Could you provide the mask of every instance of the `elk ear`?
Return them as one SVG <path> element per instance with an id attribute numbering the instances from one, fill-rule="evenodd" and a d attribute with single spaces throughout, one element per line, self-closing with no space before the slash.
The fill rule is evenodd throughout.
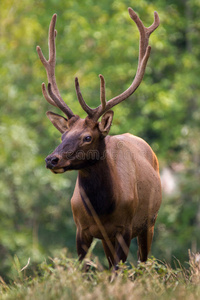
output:
<path id="1" fill-rule="evenodd" d="M 99 129 L 104 136 L 106 136 L 108 134 L 112 123 L 113 117 L 114 112 L 110 110 L 108 111 L 103 115 L 100 123 L 99 124 Z"/>
<path id="2" fill-rule="evenodd" d="M 49 119 L 56 128 L 62 133 L 63 133 L 67 130 L 69 129 L 68 124 L 68 120 L 65 118 L 59 115 L 52 112 L 48 111 L 46 114 Z"/>

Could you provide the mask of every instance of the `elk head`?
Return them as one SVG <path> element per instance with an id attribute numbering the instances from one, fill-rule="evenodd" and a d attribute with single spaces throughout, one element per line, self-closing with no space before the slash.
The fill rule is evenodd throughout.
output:
<path id="1" fill-rule="evenodd" d="M 100 80 L 100 99 L 101 103 L 97 108 L 93 109 L 88 106 L 84 100 L 81 93 L 78 78 L 75 78 L 75 86 L 78 100 L 82 108 L 87 114 L 86 118 L 82 119 L 78 116 L 73 114 L 71 110 L 63 100 L 58 89 L 55 76 L 56 53 L 55 40 L 57 34 L 55 27 L 57 15 L 53 14 L 49 29 L 49 60 L 46 60 L 39 46 L 37 46 L 38 55 L 46 70 L 48 79 L 48 92 L 44 83 L 42 85 L 42 89 L 44 97 L 50 104 L 59 108 L 67 117 L 61 116 L 52 112 L 47 112 L 47 116 L 53 124 L 62 134 L 62 142 L 55 150 L 55 151 L 46 158 L 46 167 L 55 173 L 61 173 L 69 170 L 80 169 L 88 166 L 96 162 L 102 157 L 104 149 L 104 140 L 110 129 L 113 117 L 113 113 L 110 109 L 130 96 L 137 88 L 140 84 L 143 78 L 148 59 L 150 55 L 151 48 L 148 44 L 150 35 L 159 25 L 159 18 L 157 12 L 154 12 L 154 22 L 150 27 L 146 28 L 135 12 L 129 7 L 129 14 L 131 18 L 137 25 L 140 35 L 139 56 L 137 72 L 133 81 L 129 88 L 119 95 L 107 101 L 105 94 L 105 81 L 103 76 L 99 74 Z M 98 120 L 102 115 L 102 119 L 99 123 Z"/>

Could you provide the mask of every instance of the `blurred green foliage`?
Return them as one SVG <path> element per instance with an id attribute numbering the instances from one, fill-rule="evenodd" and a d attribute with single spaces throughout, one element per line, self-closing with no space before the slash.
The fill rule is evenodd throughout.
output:
<path id="1" fill-rule="evenodd" d="M 85 116 L 77 101 L 74 88 L 74 76 L 79 77 L 83 95 L 89 105 L 94 107 L 99 105 L 99 83 L 98 74 L 102 73 L 107 81 L 106 95 L 109 99 L 122 92 L 129 86 L 137 68 L 139 34 L 127 11 L 129 5 L 136 11 L 147 26 L 152 25 L 154 9 L 158 11 L 161 23 L 151 38 L 152 51 L 143 82 L 135 94 L 126 101 L 114 108 L 115 114 L 111 134 L 129 132 L 143 138 L 152 146 L 160 161 L 161 172 L 166 167 L 174 169 L 178 188 L 170 197 L 164 194 L 162 207 L 158 218 L 152 252 L 156 257 L 170 261 L 174 255 L 183 262 L 187 257 L 187 248 L 198 249 L 200 240 L 200 184 L 200 135 L 199 131 L 200 119 L 200 70 L 199 66 L 200 52 L 199 43 L 200 27 L 199 18 L 200 2 L 196 0 L 173 1 L 165 0 L 147 0 L 135 1 L 103 0 L 99 2 L 92 0 L 57 0 L 23 0 L 19 1 L 10 0 L 1 2 L 0 17 L 1 22 L 0 41 L 0 165 L 0 250 L 1 264 L 0 275 L 7 279 L 12 277 L 10 266 L 13 262 L 15 254 L 24 266 L 30 256 L 32 269 L 48 255 L 52 255 L 66 246 L 73 257 L 75 255 L 75 227 L 72 217 L 70 202 L 76 178 L 76 172 L 69 172 L 57 177 L 45 169 L 44 159 L 59 142 L 60 135 L 45 117 L 45 112 L 49 109 L 49 105 L 44 99 L 41 92 L 41 83 L 46 80 L 46 74 L 36 52 L 36 46 L 40 45 L 46 56 L 48 52 L 47 43 L 48 26 L 53 13 L 57 13 L 57 63 L 56 72 L 57 80 L 62 96 L 73 111 L 83 117 Z M 135 252 L 136 244 L 133 243 L 131 252 Z"/>

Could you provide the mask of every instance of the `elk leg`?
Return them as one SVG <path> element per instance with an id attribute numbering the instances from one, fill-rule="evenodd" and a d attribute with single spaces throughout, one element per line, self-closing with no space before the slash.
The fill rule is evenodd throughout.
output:
<path id="1" fill-rule="evenodd" d="M 104 240 L 102 240 L 102 242 L 104 250 L 105 253 L 109 264 L 109 268 L 112 268 L 114 266 L 115 262 L 114 258 L 115 254 L 115 242 L 110 240 L 109 239 L 109 244 Z"/>
<path id="2" fill-rule="evenodd" d="M 78 229 L 76 235 L 76 243 L 78 256 L 80 261 L 82 261 L 85 257 L 91 244 L 93 239 L 92 236 L 88 236 L 84 235 L 83 231 L 82 231 Z"/>
<path id="3" fill-rule="evenodd" d="M 109 246 L 104 239 L 102 242 L 104 249 L 106 255 L 109 263 L 109 268 L 110 268 L 114 266 L 115 269 L 117 269 L 117 265 L 120 261 L 125 262 L 127 258 L 129 250 L 131 239 L 130 233 L 128 232 L 123 235 L 119 234 L 118 233 L 115 239 L 116 240 L 109 240 Z"/>
<path id="4" fill-rule="evenodd" d="M 116 270 L 117 269 L 117 265 L 121 260 L 124 263 L 126 261 L 129 251 L 129 249 L 131 241 L 131 236 L 130 232 L 126 231 L 122 236 L 122 234 L 118 234 L 116 237 L 116 249 L 115 266 Z"/>
<path id="5" fill-rule="evenodd" d="M 142 262 L 145 262 L 147 260 L 149 251 L 150 251 L 153 237 L 154 231 L 154 226 L 152 226 L 147 228 L 140 233 L 137 238 L 138 244 L 138 260 Z"/>

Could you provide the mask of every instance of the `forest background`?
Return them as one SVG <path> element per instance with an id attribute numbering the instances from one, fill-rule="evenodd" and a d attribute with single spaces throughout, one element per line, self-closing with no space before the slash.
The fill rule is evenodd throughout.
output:
<path id="1" fill-rule="evenodd" d="M 52 108 L 43 97 L 41 91 L 41 82 L 47 81 L 45 72 L 36 52 L 36 46 L 40 45 L 44 53 L 48 55 L 47 40 L 49 23 L 53 14 L 57 12 L 57 63 L 56 72 L 57 80 L 62 96 L 73 111 L 82 117 L 86 117 L 77 100 L 74 87 L 74 77 L 79 76 L 83 95 L 89 105 L 95 107 L 99 105 L 99 81 L 98 74 L 103 74 L 106 80 L 106 88 L 107 100 L 125 90 L 130 84 L 135 74 L 137 66 L 139 36 L 136 26 L 130 18 L 127 9 L 130 6 L 137 12 L 146 26 L 150 26 L 153 21 L 153 11 L 158 11 L 161 23 L 150 39 L 152 50 L 143 81 L 136 93 L 123 103 L 114 108 L 114 120 L 110 135 L 129 132 L 146 140 L 157 154 L 159 160 L 163 186 L 163 201 L 157 220 L 154 239 L 151 253 L 157 258 L 172 263 L 177 259 L 182 263 L 188 260 L 188 248 L 195 252 L 200 250 L 200 135 L 199 131 L 200 119 L 200 69 L 199 65 L 200 53 L 199 41 L 200 33 L 200 24 L 199 20 L 200 4 L 199 0 L 144 0 L 136 1 L 103 0 L 99 1 L 89 0 L 48 0 L 23 0 L 19 1 L 7 0 L 0 3 L 0 174 L 0 274 L 5 280 L 12 277 L 12 266 L 17 257 L 23 267 L 30 258 L 29 268 L 33 270 L 49 256 L 53 256 L 62 251 L 67 251 L 68 257 L 77 257 L 75 246 L 75 228 L 70 206 L 70 200 L 74 188 L 77 172 L 71 172 L 56 176 L 46 169 L 44 159 L 60 143 L 60 135 L 46 117 L 45 112 Z M 132 241 L 129 261 L 136 262 L 137 243 Z M 94 251 L 106 265 L 100 241 Z"/>

